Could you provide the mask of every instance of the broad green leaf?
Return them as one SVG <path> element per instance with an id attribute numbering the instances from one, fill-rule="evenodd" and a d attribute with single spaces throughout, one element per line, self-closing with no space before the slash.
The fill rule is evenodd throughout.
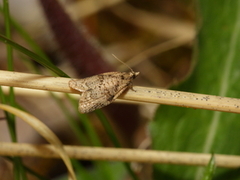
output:
<path id="1" fill-rule="evenodd" d="M 191 76 L 185 83 L 180 86 L 178 90 L 206 94 L 216 95 L 229 97 L 240 98 L 240 0 L 229 1 L 223 0 L 198 0 L 199 16 L 199 30 L 196 42 L 194 59 L 197 60 Z M 180 151 L 188 152 L 233 154 L 240 155 L 240 114 L 226 113 L 214 111 L 167 106 L 162 105 L 158 109 L 155 115 L 154 121 L 150 125 L 150 129 L 153 142 L 153 149 L 161 150 Z M 187 180 L 193 179 L 198 180 L 202 178 L 203 172 L 201 168 L 197 167 L 174 165 L 154 165 L 154 179 L 182 179 Z M 240 173 L 234 174 L 236 171 L 222 168 L 218 168 L 215 173 L 216 179 L 226 179 L 228 173 L 228 180 L 233 179 L 240 179 Z"/>

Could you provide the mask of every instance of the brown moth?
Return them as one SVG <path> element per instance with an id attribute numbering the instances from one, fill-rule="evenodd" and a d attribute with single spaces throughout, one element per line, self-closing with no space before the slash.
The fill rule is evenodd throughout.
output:
<path id="1" fill-rule="evenodd" d="M 139 74 L 139 72 L 135 72 L 130 68 L 131 72 L 109 72 L 82 79 L 73 79 L 69 81 L 69 87 L 78 91 L 82 93 L 80 96 L 79 103 L 79 111 L 82 113 L 88 113 L 97 109 L 99 109 L 111 103 L 122 93 L 127 89 L 131 88 L 132 90 L 132 82 Z"/>

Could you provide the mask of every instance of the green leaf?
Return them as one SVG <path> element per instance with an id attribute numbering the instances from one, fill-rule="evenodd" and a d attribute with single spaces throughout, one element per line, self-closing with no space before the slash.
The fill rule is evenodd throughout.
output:
<path id="1" fill-rule="evenodd" d="M 212 154 L 211 158 L 206 168 L 205 169 L 204 178 L 203 176 L 202 180 L 212 180 L 215 170 L 216 165 L 215 162 L 214 154 Z"/>
<path id="2" fill-rule="evenodd" d="M 197 61 L 195 68 L 190 78 L 185 83 L 180 86 L 178 90 L 198 93 L 240 98 L 240 6 L 240 0 L 231 1 L 219 0 L 198 0 L 199 10 L 199 27 L 201 28 L 198 34 L 195 50 L 195 58 Z M 156 112 L 154 120 L 150 125 L 150 129 L 153 141 L 153 149 L 190 152 L 207 153 L 213 152 L 218 153 L 240 155 L 240 145 L 239 141 L 240 133 L 240 114 L 227 113 L 205 110 L 166 106 L 160 106 Z M 154 179 L 193 179 L 197 180 L 202 178 L 203 172 L 201 168 L 197 167 L 169 165 L 154 165 Z M 216 179 L 222 179 L 220 175 L 228 174 L 231 170 L 220 168 L 216 170 Z M 240 172 L 237 176 L 229 176 L 228 180 L 233 179 L 240 179 Z"/>

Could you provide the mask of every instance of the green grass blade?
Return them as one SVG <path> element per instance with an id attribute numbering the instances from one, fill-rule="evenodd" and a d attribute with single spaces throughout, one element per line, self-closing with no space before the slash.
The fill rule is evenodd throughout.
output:
<path id="1" fill-rule="evenodd" d="M 41 52 L 40 48 L 31 40 L 28 35 L 16 22 L 11 19 L 11 21 L 14 26 L 17 30 L 24 38 L 29 44 L 36 54 L 32 52 L 18 44 L 10 40 L 10 38 L 5 37 L 1 35 L 0 36 L 0 40 L 5 43 L 16 49 L 24 54 L 26 54 L 37 62 L 48 68 L 60 76 L 67 77 L 68 77 L 66 74 L 60 71 L 46 58 L 45 54 Z M 113 177 L 119 173 L 116 173 L 112 172 L 116 169 L 108 167 L 110 166 L 112 167 L 110 162 L 94 162 L 94 163 L 98 170 L 97 171 L 98 174 L 97 177 L 101 177 L 101 179 L 117 179 Z M 84 125 L 84 126 L 87 131 L 91 141 L 95 146 L 101 146 L 101 142 L 98 137 L 97 133 L 95 131 L 86 115 L 79 114 L 80 120 L 81 118 Z M 67 118 L 71 117 L 70 116 L 68 112 L 64 112 Z M 76 127 L 77 127 L 75 123 L 74 125 L 74 121 L 73 118 L 70 124 L 71 124 Z M 85 173 L 85 175 L 86 175 L 86 171 L 82 168 L 80 172 L 81 173 Z M 21 169 L 18 169 L 17 172 L 21 172 Z M 60 108 L 64 108 L 61 104 Z M 78 135 L 82 136 L 82 133 Z M 126 172 L 124 171 L 120 171 L 124 173 Z M 86 176 L 82 176 L 83 177 L 88 177 Z M 77 107 L 77 105 L 74 106 Z"/>
<path id="2" fill-rule="evenodd" d="M 113 130 L 113 129 L 105 116 L 101 110 L 97 110 L 93 111 L 95 112 L 101 122 L 101 123 L 103 126 L 108 135 L 115 147 L 121 147 L 121 145 L 116 136 Z"/>
<path id="3" fill-rule="evenodd" d="M 22 36 L 32 49 L 33 51 L 47 61 L 51 62 L 50 61 L 47 55 L 42 50 L 39 46 L 31 37 L 20 24 L 11 17 L 9 17 L 12 27 Z M 3 15 L 4 13 L 4 12 L 2 8 L 0 6 L 0 11 Z"/>
<path id="4" fill-rule="evenodd" d="M 72 106 L 75 110 L 78 116 L 78 119 L 82 121 L 81 122 L 83 126 L 83 127 L 86 131 L 88 138 L 89 136 L 90 142 L 91 144 L 95 146 L 102 146 L 102 144 L 94 128 L 90 122 L 90 121 L 87 115 L 85 114 L 80 114 L 78 111 L 78 101 L 77 101 L 68 95 L 66 95 L 70 101 L 70 102 L 72 105 Z"/>
<path id="5" fill-rule="evenodd" d="M 117 138 L 117 137 L 114 132 L 113 129 L 110 124 L 106 117 L 101 110 L 95 110 L 95 112 L 101 122 L 104 127 L 104 128 L 108 135 L 115 147 L 121 147 L 121 145 Z M 131 168 L 129 163 L 123 163 L 126 169 L 131 176 L 134 180 L 138 180 L 138 178 Z"/>
<path id="6" fill-rule="evenodd" d="M 78 179 L 89 180 L 93 180 L 95 179 L 91 177 L 89 173 L 90 172 L 87 172 L 85 168 L 76 160 L 72 160 L 72 165 L 73 163 L 74 168 L 76 171 L 76 175 Z"/>
<path id="7" fill-rule="evenodd" d="M 50 59 L 48 57 L 35 41 L 31 38 L 29 34 L 24 30 L 22 26 L 17 23 L 16 21 L 11 18 L 12 25 L 14 29 L 16 29 L 17 32 L 22 36 L 32 49 L 32 51 L 33 51 L 47 61 L 51 62 L 50 61 Z"/>
<path id="8" fill-rule="evenodd" d="M 5 24 L 5 33 L 7 38 L 11 39 L 11 26 L 9 10 L 9 4 L 8 0 L 4 0 L 3 3 L 4 20 Z M 11 129 L 10 131 L 14 132 L 10 134 L 12 135 L 11 137 L 13 142 L 16 142 L 17 140 L 15 131 L 15 117 L 12 115 L 8 113 L 7 114 L 8 119 L 7 117 L 8 124 L 9 129 Z M 13 54 L 12 47 L 9 45 L 6 46 L 7 50 L 7 68 L 9 71 L 13 71 L 14 70 L 13 59 Z M 13 106 L 15 105 L 15 98 L 14 91 L 13 87 L 10 87 L 9 91 L 9 95 L 7 99 L 8 99 L 8 103 Z"/>
<path id="9" fill-rule="evenodd" d="M 205 172 L 203 177 L 202 180 L 212 180 L 213 178 L 213 177 L 215 170 L 216 166 L 215 161 L 214 154 L 212 154 L 211 158 L 206 168 L 205 167 Z"/>
<path id="10" fill-rule="evenodd" d="M 47 56 L 42 50 L 39 46 L 31 37 L 20 24 L 11 17 L 9 17 L 11 24 L 11 25 L 25 40 L 36 54 L 40 55 L 41 57 L 49 61 L 50 61 Z M 3 14 L 4 13 L 2 8 L 0 6 L 0 12 Z"/>
<path id="11" fill-rule="evenodd" d="M 33 59 L 35 61 L 47 68 L 51 70 L 51 71 L 55 73 L 59 76 L 64 77 L 69 77 L 68 75 L 54 65 L 52 63 L 38 55 L 29 50 L 22 46 L 10 40 L 2 35 L 0 35 L 0 41 L 2 41 L 2 42 L 11 46 L 15 49 L 19 51 Z"/>
<path id="12" fill-rule="evenodd" d="M 30 174 L 36 177 L 40 180 L 51 180 L 48 178 L 46 178 L 40 175 L 31 169 L 25 166 L 24 167 L 25 171 L 26 171 Z M 12 162 L 13 162 L 14 159 L 11 157 L 6 157 L 6 159 Z"/>
<path id="13" fill-rule="evenodd" d="M 17 141 L 16 136 L 15 123 L 14 116 L 13 116 L 9 113 L 4 111 L 5 116 L 7 121 L 10 134 L 12 141 L 15 142 Z M 8 100 L 7 96 L 5 96 L 3 92 L 1 86 L 0 89 L 0 101 L 4 104 L 8 104 L 7 98 Z"/>
<path id="14" fill-rule="evenodd" d="M 74 108 L 78 115 L 78 119 L 81 120 L 81 123 L 83 127 L 86 132 L 87 136 L 89 140 L 89 143 L 94 146 L 102 146 L 102 144 L 99 138 L 99 137 L 91 123 L 91 122 L 86 114 L 80 114 L 78 111 L 78 101 L 77 101 L 71 97 L 67 94 L 66 95 L 71 103 L 73 108 Z M 93 163 L 97 170 L 98 174 L 98 179 L 106 179 L 110 180 L 111 179 L 110 177 L 109 166 L 108 162 L 106 162 L 94 161 Z"/>
<path id="15" fill-rule="evenodd" d="M 26 172 L 25 172 L 21 158 L 17 157 L 14 157 L 13 159 L 14 168 L 13 166 L 14 179 L 19 180 L 27 180 Z M 11 39 L 11 25 L 9 9 L 9 4 L 8 0 L 3 0 L 4 19 L 5 21 L 5 33 L 7 38 Z M 17 142 L 16 130 L 15 126 L 15 116 L 7 112 L 5 112 L 7 122 L 11 137 L 11 138 L 13 142 Z M 13 71 L 14 70 L 13 55 L 13 50 L 11 46 L 9 45 L 6 46 L 7 50 L 7 68 L 9 71 Z M 5 100 L 4 96 L 5 96 L 1 90 L 2 101 L 4 101 L 8 100 L 8 104 L 12 105 L 10 106 L 15 106 L 15 99 L 14 90 L 12 86 L 9 91 L 9 95 Z"/>
<path id="16" fill-rule="evenodd" d="M 87 138 L 85 134 L 81 131 L 80 127 L 77 122 L 71 115 L 69 111 L 66 106 L 65 106 L 61 100 L 61 99 L 54 95 L 55 94 L 50 92 L 51 97 L 55 100 L 57 104 L 61 109 L 61 110 L 65 116 L 67 120 L 70 127 L 81 144 L 86 146 L 89 145 L 89 141 L 88 143 Z"/>
<path id="17" fill-rule="evenodd" d="M 8 0 L 4 0 L 3 3 L 4 7 L 3 8 L 4 13 L 5 29 L 5 33 L 7 38 L 10 39 L 11 39 L 11 24 L 9 11 L 9 7 Z M 5 46 L 7 47 L 7 55 L 8 59 L 7 63 L 9 65 L 7 66 L 9 71 L 13 71 L 14 66 L 13 63 L 13 58 L 12 47 L 9 45 Z"/>

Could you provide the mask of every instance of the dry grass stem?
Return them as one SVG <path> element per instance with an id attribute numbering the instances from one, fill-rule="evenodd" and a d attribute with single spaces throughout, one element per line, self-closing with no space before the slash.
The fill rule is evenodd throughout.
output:
<path id="1" fill-rule="evenodd" d="M 64 148 L 70 158 L 85 160 L 96 160 L 119 161 L 131 162 L 148 163 L 175 164 L 198 166 L 206 166 L 211 158 L 211 154 L 192 153 L 182 152 L 159 151 L 149 150 L 128 149 L 118 148 L 119 149 L 113 148 L 89 147 L 68 146 L 64 146 Z M 59 158 L 59 155 L 53 146 L 49 145 L 36 145 L 17 143 L 19 144 L 11 143 L 6 143 L 0 142 L 0 155 L 9 156 L 30 156 L 48 158 Z M 220 167 L 231 168 L 240 168 L 240 156 L 215 154 L 216 166 Z"/>
<path id="2" fill-rule="evenodd" d="M 69 93 L 74 92 L 69 88 L 68 84 L 69 78 L 53 77 L 49 76 L 45 76 L 36 74 L 22 73 L 16 72 L 4 71 L 0 70 L 0 75 L 1 73 L 0 80 L 0 85 L 3 86 L 7 86 L 24 88 L 33 89 L 44 90 L 48 91 L 65 92 Z"/>
<path id="3" fill-rule="evenodd" d="M 237 113 L 240 113 L 240 99 L 223 97 L 203 94 L 192 93 L 154 88 L 134 86 L 134 91 L 130 90 L 125 93 L 119 97 L 120 99 L 127 100 L 144 103 L 150 103 L 163 104 L 177 106 L 199 109 L 204 109 L 218 111 Z M 0 85 L 25 88 L 52 91 L 78 94 L 79 92 L 72 90 L 68 85 L 69 78 L 51 77 L 33 74 L 23 73 L 4 71 L 0 71 Z"/>
<path id="4" fill-rule="evenodd" d="M 36 130 L 39 134 L 43 136 L 48 142 L 52 144 L 52 147 L 59 157 L 61 157 L 65 164 L 68 170 L 69 174 L 69 180 L 76 180 L 75 174 L 72 167 L 71 162 L 67 154 L 63 148 L 63 146 L 61 142 L 55 134 L 43 123 L 40 120 L 33 116 L 23 111 L 16 108 L 12 107 L 8 105 L 0 104 L 0 109 L 7 111 L 15 115 L 23 120 Z"/>
<path id="5" fill-rule="evenodd" d="M 111 8 L 113 13 L 119 17 L 130 23 L 147 30 L 159 36 L 171 39 L 179 37 L 185 37 L 186 42 L 190 42 L 195 36 L 195 26 L 193 23 L 181 21 L 165 16 L 160 16 L 159 14 L 155 14 L 138 9 L 126 4 L 127 3 L 123 3 L 116 6 L 115 6 Z"/>
<path id="6" fill-rule="evenodd" d="M 124 0 L 110 0 L 112 1 L 106 0 L 89 0 L 85 1 L 78 1 L 74 3 L 73 3 L 67 7 L 67 10 L 71 16 L 75 19 L 79 19 L 79 17 L 83 18 L 90 15 L 95 14 L 100 11 L 111 6 L 113 6 L 121 2 L 124 2 Z"/>
<path id="7" fill-rule="evenodd" d="M 149 48 L 143 51 L 130 59 L 126 62 L 129 66 L 133 67 L 137 65 L 142 62 L 142 61 L 147 60 L 151 57 L 159 54 L 172 49 L 176 48 L 185 44 L 189 44 L 190 42 L 189 37 L 185 36 L 181 36 L 174 38 L 167 41 L 159 44 L 155 46 Z M 126 66 L 122 65 L 120 65 L 119 69 L 121 70 L 125 70 L 127 69 Z"/>

